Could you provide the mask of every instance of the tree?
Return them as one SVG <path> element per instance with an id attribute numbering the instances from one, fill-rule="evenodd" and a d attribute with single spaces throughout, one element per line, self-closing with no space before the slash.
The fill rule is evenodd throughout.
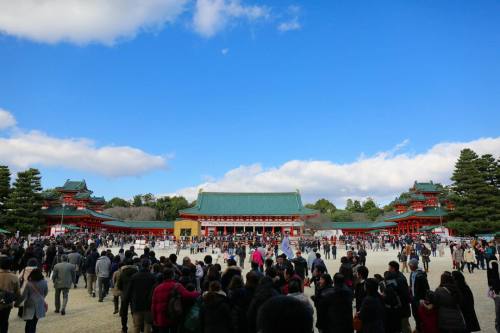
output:
<path id="1" fill-rule="evenodd" d="M 6 166 L 0 166 L 0 225 L 5 227 L 6 222 L 6 218 L 7 208 L 6 204 L 10 193 L 10 176 L 11 176 L 9 168 Z"/>
<path id="2" fill-rule="evenodd" d="M 363 212 L 363 209 L 361 204 L 359 200 L 354 200 L 353 205 L 353 212 Z"/>
<path id="3" fill-rule="evenodd" d="M 158 212 L 158 216 L 157 216 L 159 220 L 174 220 L 179 217 L 179 211 L 186 208 L 191 207 L 189 203 L 185 198 L 181 196 L 177 196 L 171 197 L 166 196 L 156 199 L 156 207 Z"/>
<path id="4" fill-rule="evenodd" d="M 134 207 L 138 207 L 143 206 L 142 195 L 140 194 L 133 196 L 133 205 Z"/>
<path id="5" fill-rule="evenodd" d="M 346 210 L 336 210 L 331 216 L 331 220 L 335 222 L 349 222 L 353 221 L 353 217 L 351 212 Z"/>
<path id="6" fill-rule="evenodd" d="M 115 197 L 113 198 L 107 202 L 106 206 L 107 208 L 118 207 L 130 207 L 130 203 L 126 200 L 118 197 Z"/>
<path id="7" fill-rule="evenodd" d="M 376 204 L 373 199 L 369 197 L 363 202 L 362 207 L 363 212 L 367 212 L 372 209 L 377 208 L 378 208 Z"/>
<path id="8" fill-rule="evenodd" d="M 350 199 L 347 199 L 346 205 L 345 209 L 348 211 L 354 211 L 354 205 L 353 200 L 349 198 Z"/>
<path id="9" fill-rule="evenodd" d="M 498 220 L 500 213 L 500 205 L 499 200 L 500 190 L 498 186 L 498 176 L 499 163 L 490 155 L 484 155 L 480 157 L 470 149 L 463 149 L 457 162 L 455 165 L 455 169 L 451 178 L 453 182 L 451 187 L 452 193 L 451 198 L 455 205 L 455 210 L 450 213 L 450 219 L 460 221 L 489 221 Z"/>
<path id="10" fill-rule="evenodd" d="M 334 204 L 328 200 L 323 198 L 316 201 L 315 204 L 309 204 L 305 207 L 313 209 L 321 211 L 319 213 L 331 215 L 332 214 L 336 211 L 336 208 Z"/>
<path id="11" fill-rule="evenodd" d="M 154 207 L 155 205 L 155 200 L 156 200 L 153 194 L 149 193 L 142 195 L 142 200 L 143 204 L 150 207 Z"/>
<path id="12" fill-rule="evenodd" d="M 9 224 L 8 230 L 9 228 L 13 231 L 19 230 L 22 234 L 26 234 L 40 231 L 42 221 L 41 208 L 42 204 L 41 191 L 42 190 L 40 173 L 37 169 L 29 168 L 31 169 L 17 173 L 17 178 L 13 185 L 10 195 L 7 201 L 7 209 L 8 207 L 7 217 Z"/>

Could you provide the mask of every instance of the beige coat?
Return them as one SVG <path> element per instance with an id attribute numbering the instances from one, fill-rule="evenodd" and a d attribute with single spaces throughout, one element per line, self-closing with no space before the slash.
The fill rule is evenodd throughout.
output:
<path id="1" fill-rule="evenodd" d="M 0 269 L 0 289 L 6 291 L 11 292 L 15 294 L 17 299 L 19 300 L 21 298 L 20 287 L 19 279 L 17 275 L 8 270 L 4 270 Z M 13 304 L 0 304 L 0 310 L 2 310 L 13 306 Z"/>

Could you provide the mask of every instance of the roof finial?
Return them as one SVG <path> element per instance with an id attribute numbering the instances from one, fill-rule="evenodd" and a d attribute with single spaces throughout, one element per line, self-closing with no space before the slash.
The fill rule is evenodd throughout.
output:
<path id="1" fill-rule="evenodd" d="M 203 188 L 199 188 L 199 189 L 198 193 L 202 193 L 203 192 Z"/>

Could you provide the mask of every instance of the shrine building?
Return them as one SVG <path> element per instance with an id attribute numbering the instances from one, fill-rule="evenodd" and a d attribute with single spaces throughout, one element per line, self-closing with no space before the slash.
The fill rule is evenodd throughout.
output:
<path id="1" fill-rule="evenodd" d="M 67 180 L 63 186 L 55 188 L 53 192 L 44 192 L 42 195 L 43 200 L 42 211 L 46 221 L 46 225 L 48 230 L 53 226 L 64 226 L 65 229 L 72 230 L 78 230 L 91 232 L 110 231 L 108 232 L 139 234 L 160 236 L 174 233 L 174 222 L 170 221 L 122 221 L 109 215 L 103 213 L 105 202 L 104 198 L 91 196 L 93 192 L 88 189 L 85 180 L 79 181 Z"/>
<path id="2" fill-rule="evenodd" d="M 396 214 L 385 219 L 386 222 L 394 222 L 398 225 L 391 231 L 398 234 L 402 233 L 415 234 L 421 231 L 424 226 L 427 230 L 437 226 L 442 226 L 446 221 L 448 212 L 454 209 L 454 205 L 447 198 L 444 193 L 444 187 L 440 184 L 435 184 L 431 181 L 427 183 L 420 183 L 415 181 L 413 187 L 407 192 L 400 195 L 394 202 Z"/>
<path id="3" fill-rule="evenodd" d="M 305 220 L 318 215 L 318 211 L 304 207 L 299 192 L 267 193 L 250 193 L 240 192 L 236 193 L 224 192 L 207 192 L 199 191 L 195 207 L 185 209 L 180 211 L 180 218 L 195 220 L 201 224 L 201 233 L 207 236 L 211 234 L 237 234 L 247 232 L 263 233 L 288 232 L 292 236 L 302 234 Z"/>

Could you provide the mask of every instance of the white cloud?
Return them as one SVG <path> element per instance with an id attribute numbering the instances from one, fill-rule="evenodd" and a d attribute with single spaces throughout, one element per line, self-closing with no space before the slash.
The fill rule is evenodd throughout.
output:
<path id="1" fill-rule="evenodd" d="M 342 208 L 347 198 L 365 198 L 370 196 L 380 203 L 386 203 L 402 192 L 407 190 L 415 180 L 422 181 L 432 181 L 448 184 L 461 149 L 468 147 L 480 154 L 491 153 L 496 156 L 500 156 L 500 137 L 495 138 L 483 138 L 468 142 L 449 142 L 437 144 L 424 153 L 417 154 L 397 153 L 395 149 L 386 152 L 382 152 L 369 157 L 362 157 L 351 163 L 340 164 L 330 161 L 315 161 L 293 160 L 272 168 L 264 168 L 259 164 L 241 166 L 229 171 L 220 179 L 213 181 L 208 181 L 198 185 L 178 190 L 176 194 L 183 195 L 191 200 L 195 199 L 200 187 L 205 191 L 231 191 L 235 192 L 248 191 L 262 192 L 271 191 L 293 191 L 299 188 L 305 201 L 312 201 L 322 197 L 329 198 Z M 402 148 L 400 143 L 396 149 Z"/>
<path id="2" fill-rule="evenodd" d="M 269 16 L 269 10 L 266 6 L 248 5 L 244 5 L 238 0 L 197 0 L 196 3 L 193 19 L 193 25 L 196 32 L 206 37 L 211 37 L 221 30 L 232 20 L 237 18 L 246 19 L 250 21 L 254 21 L 261 18 L 265 18 Z"/>
<path id="3" fill-rule="evenodd" d="M 9 112 L 8 111 L 1 108 L 0 109 L 0 130 L 8 128 L 13 127 L 16 125 L 16 121 L 13 115 Z"/>
<path id="4" fill-rule="evenodd" d="M 280 23 L 277 27 L 278 31 L 284 32 L 296 30 L 301 30 L 302 26 L 299 21 L 299 16 L 301 9 L 299 6 L 293 5 L 289 6 L 287 12 L 288 12 L 289 20 Z"/>
<path id="5" fill-rule="evenodd" d="M 87 139 L 69 139 L 52 137 L 37 131 L 24 131 L 17 129 L 11 134 L 0 138 L 0 164 L 7 165 L 15 169 L 22 169 L 34 166 L 59 167 L 90 172 L 110 177 L 130 176 L 139 175 L 157 169 L 162 169 L 166 167 L 166 157 L 148 154 L 139 149 L 126 146 L 110 146 L 96 147 L 92 141 Z M 2 119 L 2 110 L 0 110 L 0 122 Z M 13 124 L 15 124 L 15 120 L 12 116 Z"/>
<path id="6" fill-rule="evenodd" d="M 160 29 L 164 24 L 173 22 L 183 11 L 188 0 L 13 0 L 0 0 L 0 33 L 26 38 L 40 42 L 55 43 L 65 41 L 81 44 L 96 42 L 107 44 L 113 44 L 117 39 L 134 37 L 141 30 Z"/>
<path id="7" fill-rule="evenodd" d="M 227 48 L 225 48 L 221 50 L 221 54 L 223 55 L 227 55 L 229 53 L 229 49 Z"/>

